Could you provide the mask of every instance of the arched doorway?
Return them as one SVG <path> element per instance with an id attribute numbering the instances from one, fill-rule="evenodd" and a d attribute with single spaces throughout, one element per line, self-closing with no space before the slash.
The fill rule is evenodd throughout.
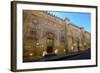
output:
<path id="1" fill-rule="evenodd" d="M 48 54 L 51 53 L 53 53 L 54 43 L 54 37 L 52 33 L 48 33 L 47 36 L 46 45 L 47 43 L 47 49 L 46 50 Z"/>

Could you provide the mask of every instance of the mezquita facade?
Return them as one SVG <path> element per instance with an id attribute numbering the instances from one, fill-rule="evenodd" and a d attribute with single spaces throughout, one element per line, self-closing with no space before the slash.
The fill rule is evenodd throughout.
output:
<path id="1" fill-rule="evenodd" d="M 64 20 L 60 18 L 45 11 L 37 11 L 27 10 L 23 10 L 23 57 L 24 59 L 27 58 L 33 59 L 42 57 L 50 53 L 53 53 L 57 55 L 60 54 L 66 53 L 66 54 L 70 53 L 83 51 L 91 48 L 91 33 L 84 30 L 84 27 L 81 27 L 77 26 L 68 19 L 67 18 Z"/>

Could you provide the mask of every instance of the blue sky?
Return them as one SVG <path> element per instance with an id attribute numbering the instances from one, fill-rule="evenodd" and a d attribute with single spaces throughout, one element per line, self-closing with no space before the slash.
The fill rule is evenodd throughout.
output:
<path id="1" fill-rule="evenodd" d="M 91 32 L 91 14 L 89 13 L 84 13 L 80 12 L 82 13 L 78 12 L 60 12 L 48 11 L 48 13 L 52 14 L 59 17 L 63 19 L 67 18 L 70 19 L 71 22 L 76 25 L 80 27 L 84 27 L 85 30 L 89 32 Z"/>

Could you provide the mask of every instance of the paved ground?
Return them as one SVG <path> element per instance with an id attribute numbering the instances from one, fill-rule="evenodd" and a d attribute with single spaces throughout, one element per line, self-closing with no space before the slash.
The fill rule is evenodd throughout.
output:
<path id="1" fill-rule="evenodd" d="M 89 59 L 91 58 L 91 54 L 90 49 L 88 50 L 76 53 L 64 54 L 59 55 L 51 54 L 44 56 L 46 57 L 40 58 L 42 59 L 28 61 L 28 62 L 41 61 L 55 61 L 68 60 L 76 60 Z"/>
<path id="2" fill-rule="evenodd" d="M 55 55 L 53 56 L 47 56 L 44 58 L 40 59 L 40 61 L 52 61 L 65 60 L 73 60 L 86 59 L 90 59 L 91 57 L 90 50 L 88 50 L 81 52 L 77 53 L 65 54 L 60 55 L 56 56 Z"/>

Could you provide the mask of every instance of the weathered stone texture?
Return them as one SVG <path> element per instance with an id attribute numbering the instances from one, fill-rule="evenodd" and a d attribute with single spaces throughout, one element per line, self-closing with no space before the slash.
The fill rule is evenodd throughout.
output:
<path id="1" fill-rule="evenodd" d="M 47 50 L 48 47 L 52 46 L 52 53 L 59 54 L 65 53 L 76 52 L 80 51 L 85 50 L 88 48 L 91 48 L 91 34 L 88 32 L 84 30 L 84 28 L 79 27 L 73 24 L 68 20 L 63 20 L 46 12 L 40 11 L 34 11 L 28 10 L 24 10 L 23 13 L 23 40 L 24 38 L 23 44 L 23 48 L 24 46 L 23 51 L 24 51 L 23 54 L 24 58 L 27 58 L 32 57 L 29 59 L 33 59 L 36 58 L 41 57 L 48 53 Z"/>

